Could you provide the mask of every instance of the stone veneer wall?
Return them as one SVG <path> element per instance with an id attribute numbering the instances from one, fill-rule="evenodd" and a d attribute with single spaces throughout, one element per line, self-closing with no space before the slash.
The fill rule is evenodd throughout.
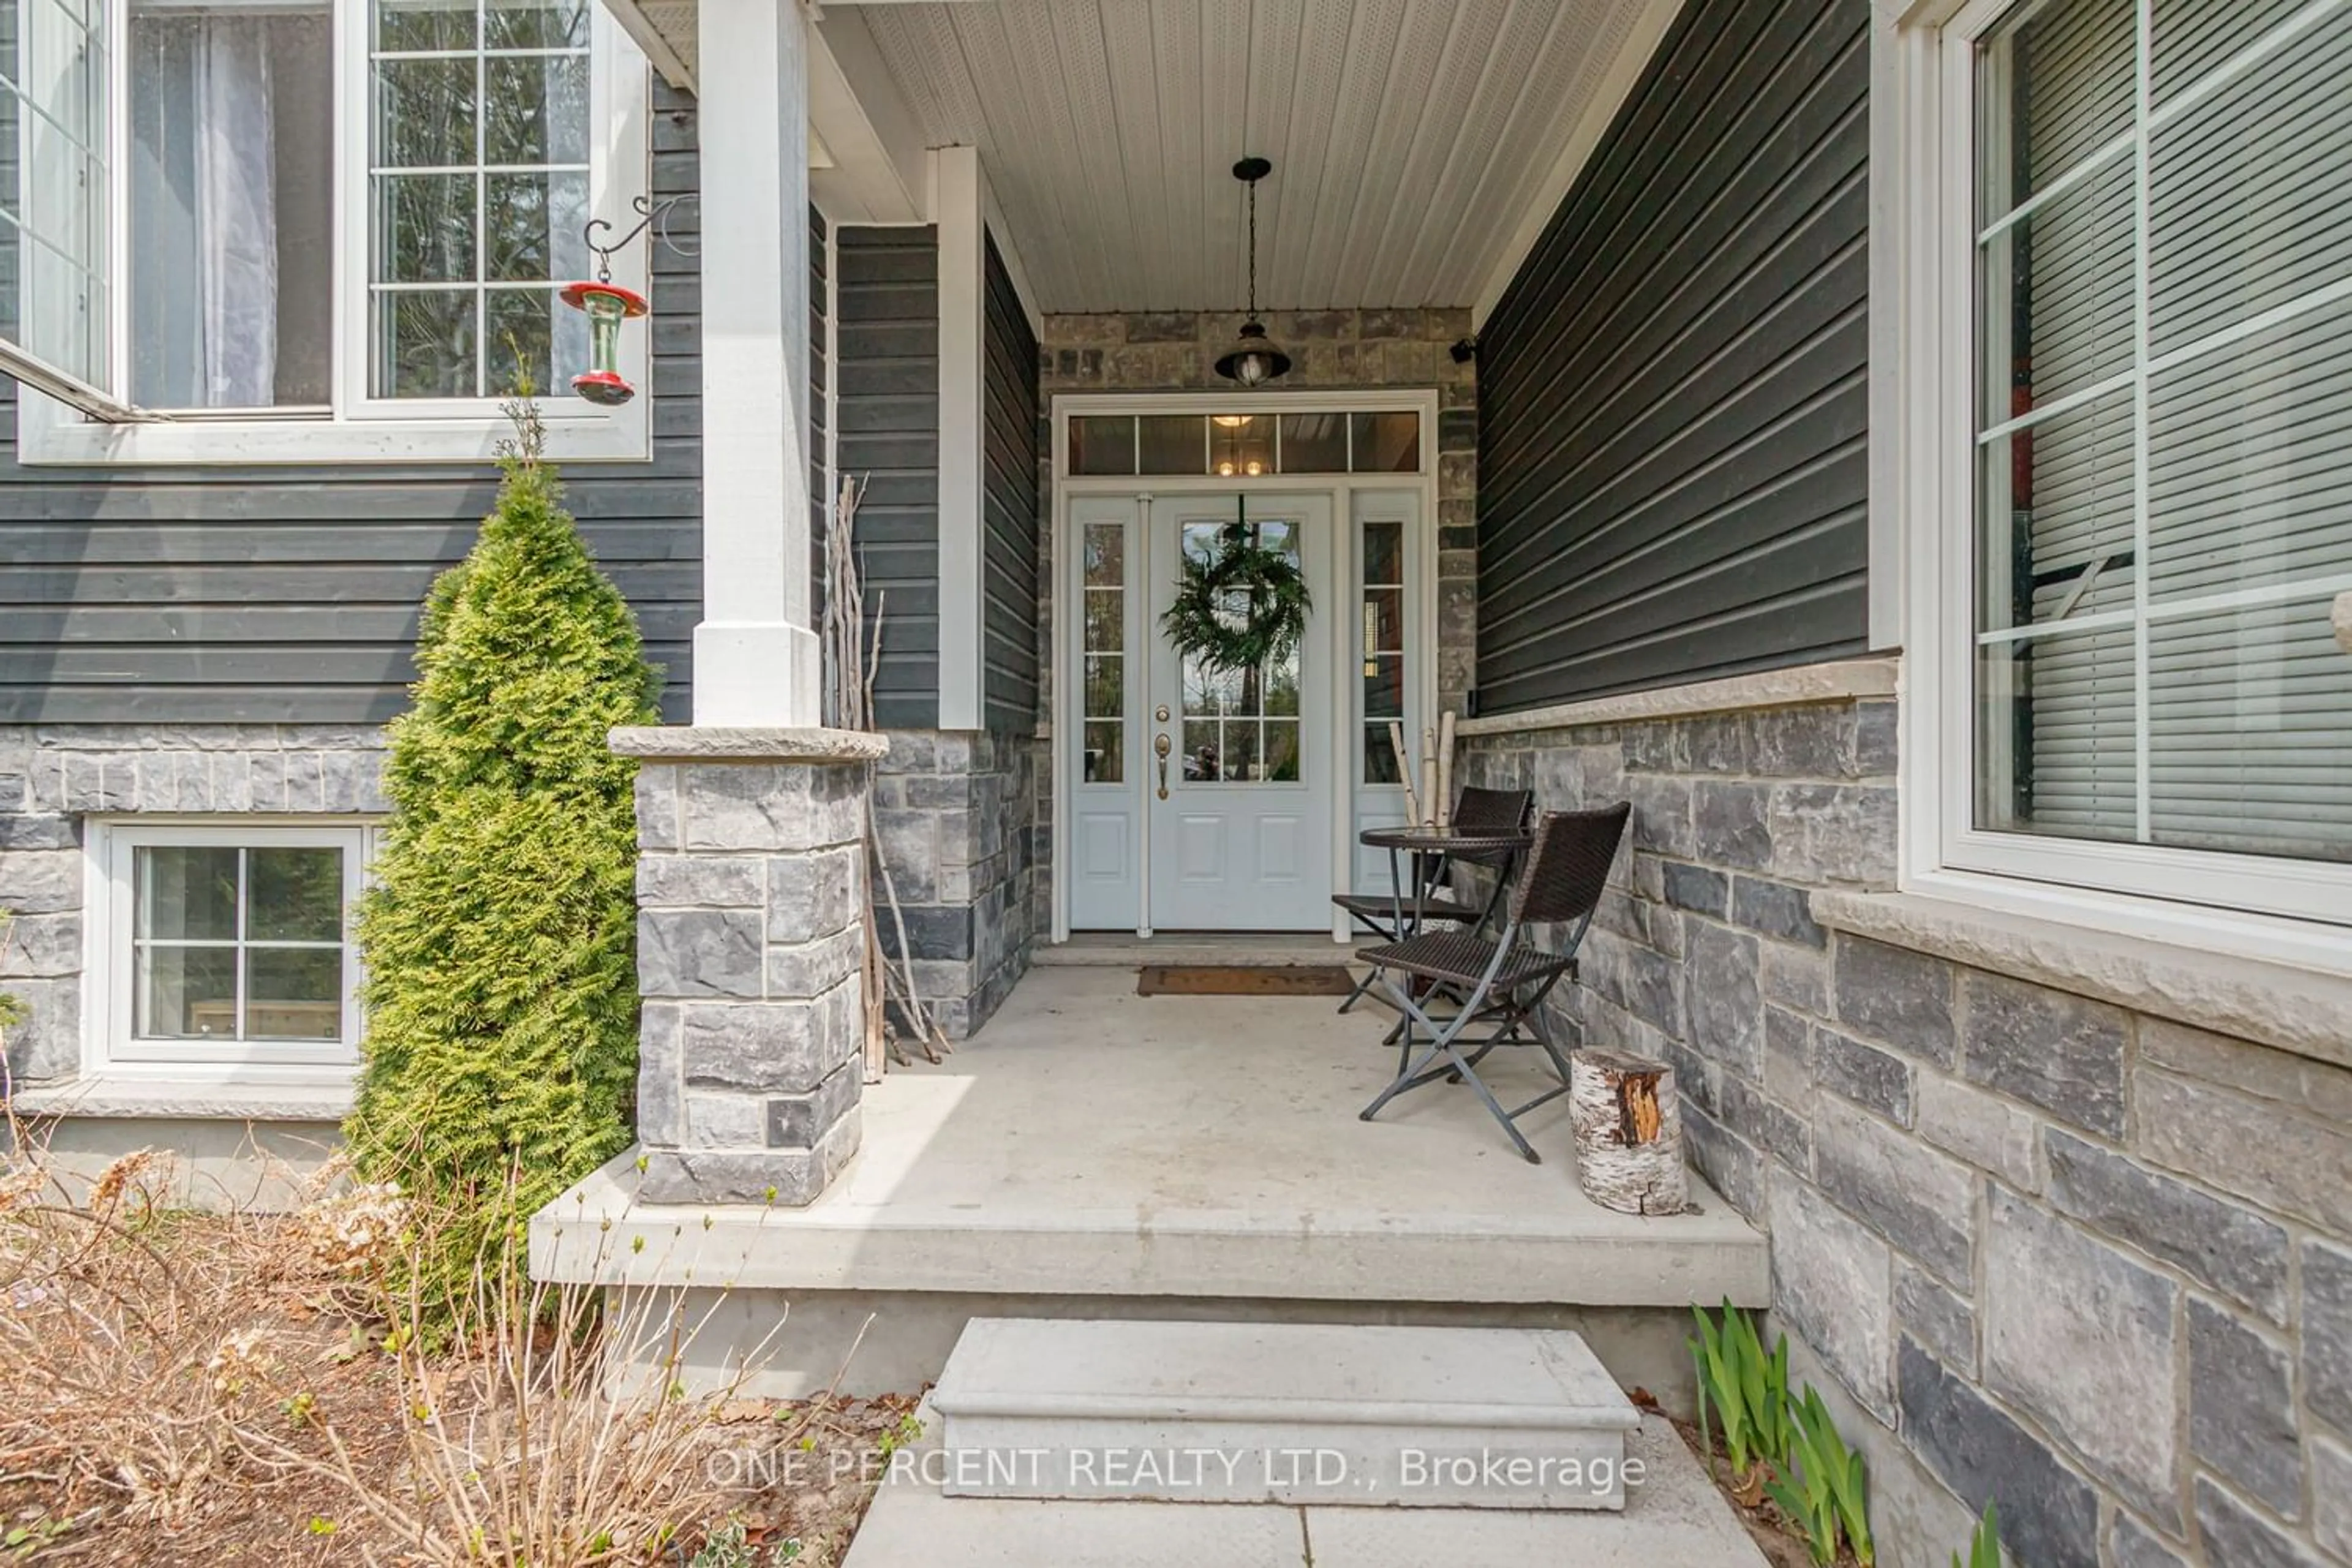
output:
<path id="1" fill-rule="evenodd" d="M 892 731 L 890 754 L 876 765 L 874 808 L 882 852 L 894 884 L 919 985 L 950 1039 L 965 1038 L 983 1026 L 1027 968 L 1033 945 L 1049 927 L 1050 841 L 1042 819 L 1043 743 L 1032 736 L 1002 731 Z M 898 953 L 897 930 L 878 879 L 872 889 L 885 953 Z"/>
<path id="2" fill-rule="evenodd" d="M 2011 1560 L 2042 1568 L 2352 1563 L 2352 1072 L 1835 930 L 1814 919 L 1817 892 L 1891 889 L 1895 853 L 1894 702 L 1872 700 L 1483 736 L 1468 742 L 1469 782 L 1531 787 L 1551 809 L 1632 800 L 1631 842 L 1585 948 L 1580 983 L 1562 1004 L 1574 1036 L 1664 1056 L 1678 1070 L 1693 1159 L 1723 1194 L 1771 1235 L 1777 1320 L 1870 1465 L 1881 1563 L 1943 1566 L 1988 1499 L 1997 1500 Z"/>
<path id="3" fill-rule="evenodd" d="M 14 914 L 0 947 L 0 987 L 26 1004 L 30 1016 L 9 1040 L 9 1068 L 19 1085 L 70 1079 L 79 1069 L 84 929 L 84 826 L 88 816 L 251 814 L 281 816 L 365 817 L 389 809 L 381 791 L 382 733 L 371 726 L 172 725 L 0 726 L 0 912 Z"/>

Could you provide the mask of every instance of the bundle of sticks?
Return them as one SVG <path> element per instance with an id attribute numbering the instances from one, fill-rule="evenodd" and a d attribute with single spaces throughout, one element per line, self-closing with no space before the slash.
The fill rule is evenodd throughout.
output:
<path id="1" fill-rule="evenodd" d="M 1404 730 L 1401 721 L 1391 719 L 1388 724 L 1389 737 L 1405 794 L 1409 826 L 1445 830 L 1451 826 L 1454 761 L 1457 717 L 1453 710 L 1444 711 L 1438 727 L 1422 731 L 1422 752 L 1417 759 L 1407 752 Z"/>

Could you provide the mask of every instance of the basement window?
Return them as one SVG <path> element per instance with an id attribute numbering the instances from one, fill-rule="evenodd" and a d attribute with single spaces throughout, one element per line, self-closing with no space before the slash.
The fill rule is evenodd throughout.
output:
<path id="1" fill-rule="evenodd" d="M 366 827 L 217 827 L 139 824 L 102 828 L 100 923 L 106 933 L 101 1026 L 92 1034 L 102 1051 L 99 1070 L 252 1065 L 342 1067 L 356 1061 L 359 963 L 350 928 L 366 860 Z"/>

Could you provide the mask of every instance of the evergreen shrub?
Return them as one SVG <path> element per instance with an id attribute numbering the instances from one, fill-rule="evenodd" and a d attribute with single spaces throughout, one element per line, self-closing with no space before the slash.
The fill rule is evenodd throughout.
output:
<path id="1" fill-rule="evenodd" d="M 436 580 L 423 612 L 412 708 L 391 724 L 384 784 L 393 809 L 356 928 L 366 963 L 364 1065 L 346 1136 L 357 1171 L 369 1181 L 397 1181 L 436 1227 L 404 1295 L 430 1333 L 476 1289 L 477 1269 L 520 1255 L 511 1246 L 530 1214 L 631 1142 L 638 1020 L 635 950 L 635 763 L 608 750 L 612 727 L 656 722 L 659 671 L 644 661 L 639 630 L 627 603 L 596 567 L 562 502 L 558 473 L 541 459 L 539 418 L 526 400 L 512 408 L 520 437 L 503 451 L 499 495 L 467 558 Z"/>

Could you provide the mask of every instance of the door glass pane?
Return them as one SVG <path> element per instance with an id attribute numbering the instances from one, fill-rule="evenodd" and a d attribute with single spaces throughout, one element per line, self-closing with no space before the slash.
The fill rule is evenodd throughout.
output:
<path id="1" fill-rule="evenodd" d="M 332 25 L 327 8 L 192 7 L 140 1 L 129 13 L 129 294 L 132 400 L 160 409 L 322 405 L 331 397 L 331 274 L 321 259 L 332 252 Z"/>
<path id="2" fill-rule="evenodd" d="M 1354 472 L 1418 472 L 1421 467 L 1419 416 L 1410 411 L 1351 415 L 1351 468 Z"/>
<path id="3" fill-rule="evenodd" d="M 1210 435 L 1212 471 L 1220 476 L 1252 477 L 1275 472 L 1274 420 L 1270 416 L 1222 415 L 1212 417 Z"/>
<path id="4" fill-rule="evenodd" d="M 1206 424 L 1201 416 L 1146 416 L 1138 420 L 1140 474 L 1198 475 L 1206 471 Z"/>
<path id="5" fill-rule="evenodd" d="M 1370 521 L 1361 527 L 1362 593 L 1357 634 L 1362 679 L 1362 783 L 1390 785 L 1400 782 L 1399 770 L 1386 721 L 1405 718 L 1404 571 L 1403 522 L 1396 521 Z"/>
<path id="6" fill-rule="evenodd" d="M 1087 783 L 1117 784 L 1124 782 L 1127 660 L 1124 656 L 1126 524 L 1088 522 L 1083 529 L 1082 710 L 1082 775 Z"/>
<path id="7" fill-rule="evenodd" d="M 1293 474 L 1336 473 L 1347 471 L 1348 416 L 1335 412 L 1281 416 L 1279 421 L 1281 471 Z"/>
<path id="8" fill-rule="evenodd" d="M 1179 668 L 1183 716 L 1183 777 L 1190 783 L 1300 782 L 1298 721 L 1302 673 L 1301 650 L 1294 648 L 1255 669 L 1238 670 L 1212 667 L 1199 653 L 1183 653 Z M 1296 565 L 1300 562 L 1297 533 L 1291 522 L 1274 521 L 1247 524 L 1201 521 L 1183 523 L 1181 547 L 1187 556 L 1212 563 L 1241 539 L 1283 554 Z M 1237 626 L 1250 613 L 1244 595 L 1230 595 L 1223 613 Z"/>
<path id="9" fill-rule="evenodd" d="M 1087 416 L 1072 417 L 1068 422 L 1068 462 L 1072 476 L 1129 476 L 1136 473 L 1135 419 L 1128 416 Z"/>

